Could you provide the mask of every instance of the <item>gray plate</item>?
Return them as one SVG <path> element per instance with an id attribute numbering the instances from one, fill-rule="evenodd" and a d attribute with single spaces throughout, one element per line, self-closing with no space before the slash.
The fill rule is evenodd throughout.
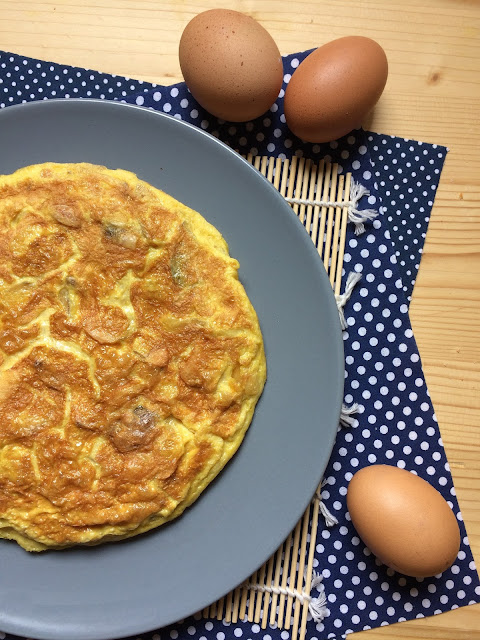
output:
<path id="1" fill-rule="evenodd" d="M 335 437 L 343 392 L 343 348 L 337 310 L 328 279 L 312 242 L 283 198 L 254 168 L 221 142 L 195 127 L 151 110 L 106 101 L 56 100 L 9 107 L 0 112 L 0 174 L 10 173 L 22 166 L 49 161 L 68 162 L 86 161 L 129 170 L 203 214 L 226 237 L 232 255 L 240 261 L 240 277 L 258 314 L 265 339 L 269 379 L 250 428 L 240 450 L 216 480 L 187 512 L 173 523 L 129 541 L 92 548 L 29 555 L 14 543 L 0 540 L 0 630 L 41 639 L 104 639 L 142 633 L 177 621 L 208 605 L 244 580 L 274 552 L 300 518 L 325 470 Z"/>

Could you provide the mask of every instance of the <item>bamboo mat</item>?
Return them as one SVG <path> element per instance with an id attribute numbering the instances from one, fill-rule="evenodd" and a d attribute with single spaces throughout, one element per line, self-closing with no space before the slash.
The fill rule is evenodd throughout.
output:
<path id="1" fill-rule="evenodd" d="M 321 487 L 319 486 L 312 501 L 295 528 L 275 553 L 241 585 L 202 611 L 203 618 L 214 618 L 233 623 L 243 620 L 259 624 L 264 629 L 269 624 L 290 631 L 292 640 L 305 640 L 310 598 L 319 594 L 311 593 L 315 546 L 321 505 Z M 307 159 L 295 157 L 288 159 L 249 155 L 245 157 L 268 179 L 289 202 L 316 246 L 336 295 L 340 293 L 343 260 L 350 199 L 351 174 L 339 174 L 338 165 L 321 161 L 318 165 Z M 305 201 L 319 202 L 324 204 L 305 204 Z"/>

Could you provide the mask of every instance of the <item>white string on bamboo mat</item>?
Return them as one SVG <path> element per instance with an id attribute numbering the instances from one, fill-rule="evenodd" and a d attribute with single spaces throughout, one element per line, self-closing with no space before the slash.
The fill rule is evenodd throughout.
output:
<path id="1" fill-rule="evenodd" d="M 354 272 L 350 272 L 347 279 L 344 293 L 339 295 L 335 295 L 335 297 L 339 314 L 341 327 L 343 331 L 347 328 L 347 324 L 345 318 L 343 310 L 347 301 L 349 300 L 356 285 L 362 277 L 360 273 Z"/>
<path id="2" fill-rule="evenodd" d="M 320 200 L 291 197 L 285 197 L 285 200 L 291 204 L 332 207 L 348 206 L 348 220 L 355 224 L 355 234 L 358 235 L 365 231 L 364 222 L 371 220 L 378 216 L 378 212 L 373 209 L 358 209 L 358 205 L 361 198 L 370 194 L 369 190 L 363 185 L 357 182 L 352 177 L 350 188 L 349 201 L 327 200 L 320 199 Z"/>
<path id="3" fill-rule="evenodd" d="M 340 426 L 345 427 L 352 427 L 354 423 L 355 419 L 352 415 L 358 412 L 359 406 L 357 403 L 353 403 L 349 408 L 343 403 L 340 416 Z"/>
<path id="4" fill-rule="evenodd" d="M 246 589 L 263 593 L 268 593 L 289 596 L 297 600 L 303 605 L 307 601 L 309 611 L 315 623 L 321 622 L 328 613 L 326 605 L 327 600 L 322 581 L 323 576 L 315 571 L 312 574 L 310 589 L 317 588 L 320 592 L 319 597 L 315 598 L 305 591 L 300 591 L 286 587 L 270 585 L 248 583 L 244 585 Z"/>
<path id="5" fill-rule="evenodd" d="M 317 489 L 314 495 L 314 500 L 318 500 L 319 504 L 319 508 L 321 513 L 324 518 L 326 526 L 330 528 L 338 524 L 338 520 L 329 510 L 324 502 L 322 498 L 321 491 L 325 485 L 327 480 L 323 479 L 320 486 Z"/>

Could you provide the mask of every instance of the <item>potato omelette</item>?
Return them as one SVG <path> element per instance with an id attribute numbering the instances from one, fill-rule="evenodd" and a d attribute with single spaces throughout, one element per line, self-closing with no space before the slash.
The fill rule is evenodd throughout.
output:
<path id="1" fill-rule="evenodd" d="M 29 552 L 95 544 L 137 535 L 175 518 L 191 505 L 239 448 L 267 379 L 264 346 L 257 316 L 237 275 L 239 263 L 230 256 L 225 239 L 201 215 L 130 173 L 85 163 L 69 164 L 46 163 L 30 166 L 0 178 L 0 537 L 14 540 Z"/>

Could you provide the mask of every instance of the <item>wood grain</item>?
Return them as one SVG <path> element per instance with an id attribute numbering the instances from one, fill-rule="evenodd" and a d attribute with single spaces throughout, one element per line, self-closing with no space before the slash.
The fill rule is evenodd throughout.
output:
<path id="1" fill-rule="evenodd" d="M 224 0 L 220 5 L 246 12 L 260 21 L 271 33 L 283 53 L 307 50 L 342 35 L 359 34 L 375 38 L 387 50 L 390 72 L 385 94 L 364 126 L 380 132 L 446 145 L 450 148 L 437 194 L 420 271 L 411 306 L 411 317 L 428 384 L 438 418 L 474 555 L 480 561 L 480 153 L 480 3 L 475 0 L 304 0 Z M 180 35 L 187 22 L 200 11 L 218 6 L 213 0 L 180 0 L 174 1 L 140 0 L 89 0 L 86 4 L 70 0 L 54 2 L 37 0 L 0 0 L 0 49 L 55 62 L 76 65 L 165 84 L 181 81 L 177 52 Z M 437 640 L 480 640 L 480 604 L 434 617 L 363 632 L 352 637 L 381 640 L 430 638 Z"/>

